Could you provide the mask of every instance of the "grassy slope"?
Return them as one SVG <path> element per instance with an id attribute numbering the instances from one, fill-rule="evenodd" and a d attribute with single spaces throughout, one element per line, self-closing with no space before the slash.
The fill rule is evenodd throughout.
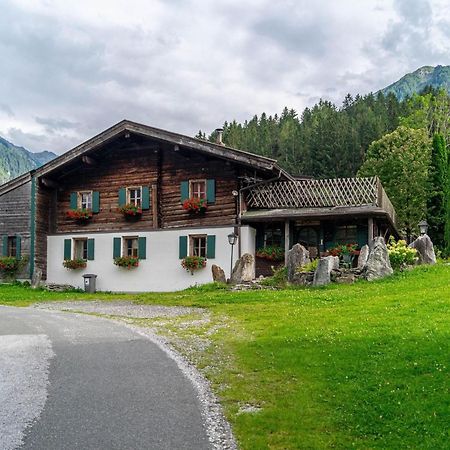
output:
<path id="1" fill-rule="evenodd" d="M 146 294 L 133 297 L 139 302 L 206 306 L 212 313 L 213 323 L 222 324 L 214 333 L 211 329 L 190 330 L 196 335 L 206 333 L 213 343 L 209 350 L 197 356 L 197 363 L 210 378 L 218 393 L 242 447 L 246 449 L 283 448 L 448 448 L 450 415 L 449 381 L 450 295 L 450 266 L 423 267 L 378 283 L 361 283 L 351 286 L 333 286 L 322 289 L 230 293 L 205 289 L 196 289 L 174 294 Z M 0 303 L 5 303 L 12 294 L 18 299 L 25 294 L 22 288 L 1 288 Z M 259 413 L 239 414 L 238 409 L 243 403 L 262 407 Z M 54 299 L 60 297 L 73 298 L 72 294 L 53 294 Z M 219 370 L 209 369 L 213 361 Z"/>

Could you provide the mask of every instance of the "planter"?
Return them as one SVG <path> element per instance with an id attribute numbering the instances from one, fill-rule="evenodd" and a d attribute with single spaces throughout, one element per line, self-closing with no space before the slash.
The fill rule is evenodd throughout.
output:
<path id="1" fill-rule="evenodd" d="M 139 266 L 139 258 L 133 257 L 118 257 L 114 259 L 114 264 L 120 267 L 126 268 L 127 269 L 131 269 Z"/>
<path id="2" fill-rule="evenodd" d="M 142 214 L 142 208 L 131 204 L 127 204 L 118 209 L 124 216 L 127 219 L 133 219 L 140 218 Z"/>
<path id="3" fill-rule="evenodd" d="M 285 258 L 285 253 L 283 248 L 276 246 L 266 246 L 268 247 L 261 248 L 256 251 L 255 255 L 259 258 L 265 259 L 272 262 L 272 263 L 283 262 Z"/>
<path id="4" fill-rule="evenodd" d="M 73 270 L 82 269 L 86 268 L 87 264 L 87 261 L 83 259 L 68 259 L 63 261 L 63 265 L 66 269 Z"/>
<path id="5" fill-rule="evenodd" d="M 207 259 L 203 257 L 193 256 L 189 256 L 182 259 L 181 264 L 184 269 L 188 271 L 193 275 L 195 271 L 203 268 L 206 267 Z"/>
<path id="6" fill-rule="evenodd" d="M 91 210 L 81 209 L 73 209 L 68 211 L 67 210 L 66 217 L 73 220 L 79 223 L 87 223 L 93 216 L 93 214 Z"/>
<path id="7" fill-rule="evenodd" d="M 185 200 L 183 203 L 183 208 L 187 211 L 192 214 L 203 214 L 206 212 L 207 208 L 207 200 L 203 198 L 192 198 Z"/>

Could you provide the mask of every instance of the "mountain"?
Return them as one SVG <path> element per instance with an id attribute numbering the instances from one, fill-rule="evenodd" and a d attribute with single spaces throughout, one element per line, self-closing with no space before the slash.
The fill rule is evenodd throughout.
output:
<path id="1" fill-rule="evenodd" d="M 0 185 L 22 174 L 38 167 L 55 158 L 57 155 L 51 152 L 47 151 L 36 153 L 31 152 L 22 147 L 19 147 L 0 137 Z"/>
<path id="2" fill-rule="evenodd" d="M 382 94 L 394 93 L 399 100 L 402 100 L 414 93 L 420 93 L 425 87 L 430 86 L 434 88 L 441 88 L 450 93 L 450 66 L 443 66 L 439 65 L 435 67 L 431 66 L 424 66 L 411 73 L 405 75 L 401 79 L 381 90 Z"/>

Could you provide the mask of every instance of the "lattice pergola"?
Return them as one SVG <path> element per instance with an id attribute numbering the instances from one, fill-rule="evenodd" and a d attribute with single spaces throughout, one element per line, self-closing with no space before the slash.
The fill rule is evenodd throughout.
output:
<path id="1" fill-rule="evenodd" d="M 251 209 L 310 208 L 374 206 L 382 208 L 395 221 L 395 211 L 377 176 L 368 178 L 353 178 L 323 179 L 319 180 L 309 179 L 294 181 L 279 181 L 266 184 L 262 183 L 249 188 L 246 197 L 247 207 Z"/>

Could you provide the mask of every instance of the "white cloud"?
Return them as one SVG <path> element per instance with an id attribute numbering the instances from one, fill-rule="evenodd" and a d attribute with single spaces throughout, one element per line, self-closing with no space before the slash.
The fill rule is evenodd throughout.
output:
<path id="1" fill-rule="evenodd" d="M 364 93 L 382 88 L 407 72 L 426 64 L 449 64 L 443 58 L 449 54 L 449 8 L 445 0 L 356 2 L 352 0 L 281 1 L 255 0 L 208 1 L 84 0 L 69 2 L 62 0 L 3 0 L 0 18 L 0 57 L 3 63 L 0 85 L 0 134 L 17 144 L 36 150 L 52 150 L 60 153 L 124 118 L 191 135 L 199 130 L 210 131 L 227 120 L 244 120 L 263 111 L 273 115 L 286 105 L 300 111 L 321 96 L 340 103 L 346 93 Z"/>

